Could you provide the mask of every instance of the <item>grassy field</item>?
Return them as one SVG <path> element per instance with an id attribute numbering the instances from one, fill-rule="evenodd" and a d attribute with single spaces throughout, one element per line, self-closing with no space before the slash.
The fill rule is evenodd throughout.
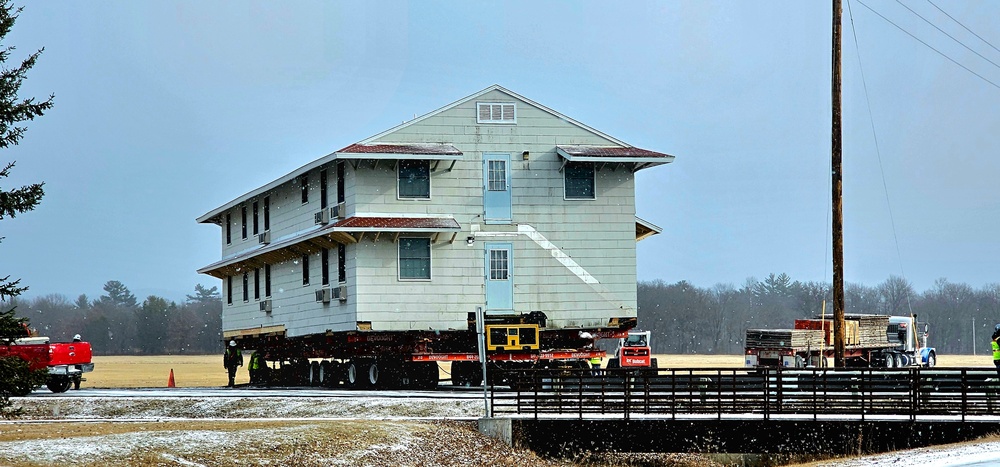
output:
<path id="1" fill-rule="evenodd" d="M 86 380 L 82 387 L 99 388 L 151 388 L 166 387 L 172 369 L 177 387 L 200 387 L 223 386 L 227 383 L 226 370 L 222 367 L 222 355 L 207 355 L 195 356 L 94 356 L 95 371 L 85 375 Z M 658 365 L 663 368 L 730 368 L 743 366 L 743 355 L 657 355 Z M 938 359 L 938 367 L 993 367 L 991 356 L 941 355 Z M 245 366 L 237 372 L 237 384 L 247 383 L 249 379 Z M 441 366 L 441 378 L 447 378 L 450 365 L 444 362 Z"/>

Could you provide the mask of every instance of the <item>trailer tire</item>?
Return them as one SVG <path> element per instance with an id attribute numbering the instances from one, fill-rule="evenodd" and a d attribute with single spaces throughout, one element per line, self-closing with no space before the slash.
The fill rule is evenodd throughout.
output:
<path id="1" fill-rule="evenodd" d="M 366 386 L 372 388 L 380 388 L 385 382 L 380 369 L 378 361 L 372 361 L 367 367 L 367 371 L 363 374 L 367 375 L 366 382 Z"/>
<path id="2" fill-rule="evenodd" d="M 319 375 L 320 381 L 320 385 L 324 387 L 333 387 L 336 383 L 336 378 L 334 378 L 333 367 L 333 363 L 329 361 L 325 360 L 320 363 Z"/>
<path id="3" fill-rule="evenodd" d="M 354 389 L 363 389 L 367 387 L 367 375 L 369 370 L 368 365 L 359 361 L 353 359 L 346 365 L 345 374 L 345 380 L 349 388 Z"/>
<path id="4" fill-rule="evenodd" d="M 65 392 L 69 389 L 73 382 L 68 378 L 59 378 L 51 378 L 47 381 L 46 385 L 49 390 L 54 393 L 61 393 Z"/>
<path id="5" fill-rule="evenodd" d="M 891 353 L 887 353 L 885 354 L 884 355 L 884 364 L 885 368 L 890 369 L 895 367 L 896 360 L 895 356 Z"/>

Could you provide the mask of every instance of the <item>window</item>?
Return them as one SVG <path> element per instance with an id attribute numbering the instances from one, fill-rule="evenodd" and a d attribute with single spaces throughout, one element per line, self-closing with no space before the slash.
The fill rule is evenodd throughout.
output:
<path id="1" fill-rule="evenodd" d="M 242 278 L 242 294 L 244 303 L 249 301 L 249 274 L 245 272 Z"/>
<path id="2" fill-rule="evenodd" d="M 255 200 L 252 205 L 253 227 L 253 235 L 259 235 L 259 222 L 258 218 L 259 210 L 259 203 Z"/>
<path id="3" fill-rule="evenodd" d="M 569 163 L 564 167 L 565 187 L 565 199 L 595 199 L 594 179 L 595 179 L 594 165 L 586 163 Z"/>
<path id="4" fill-rule="evenodd" d="M 225 221 L 226 225 L 225 227 L 226 237 L 226 243 L 227 245 L 231 244 L 231 216 L 228 212 L 225 217 Z"/>
<path id="5" fill-rule="evenodd" d="M 244 204 L 241 208 L 242 228 L 242 239 L 247 240 L 247 208 Z"/>
<path id="6" fill-rule="evenodd" d="M 321 209 L 327 208 L 327 177 L 327 171 L 323 169 L 320 173 L 320 188 L 321 192 L 320 195 L 320 199 Z"/>
<path id="7" fill-rule="evenodd" d="M 260 268 L 255 268 L 254 273 L 254 299 L 259 301 L 260 297 Z"/>
<path id="8" fill-rule="evenodd" d="M 511 124 L 516 123 L 516 112 L 515 103 L 511 102 L 506 103 L 496 102 L 477 102 L 477 123 L 502 123 Z"/>
<path id="9" fill-rule="evenodd" d="M 232 305 L 232 276 L 227 276 L 227 282 L 226 286 L 227 294 L 227 303 L 228 305 Z"/>
<path id="10" fill-rule="evenodd" d="M 345 165 L 342 161 L 337 163 L 337 203 L 345 202 L 345 191 L 344 187 L 345 181 Z"/>
<path id="11" fill-rule="evenodd" d="M 323 249 L 321 253 L 321 277 L 322 285 L 326 286 L 330 284 L 329 277 L 329 249 Z"/>
<path id="12" fill-rule="evenodd" d="M 490 280 L 508 280 L 509 267 L 508 258 L 508 249 L 490 249 Z"/>
<path id="13" fill-rule="evenodd" d="M 304 204 L 308 203 L 308 174 L 304 174 L 299 178 L 301 194 L 301 203 Z"/>
<path id="14" fill-rule="evenodd" d="M 430 172 L 429 161 L 423 160 L 401 160 L 398 169 L 398 197 L 403 198 L 430 199 Z"/>
<path id="15" fill-rule="evenodd" d="M 346 247 L 343 243 L 338 246 L 338 283 L 346 283 Z"/>
<path id="16" fill-rule="evenodd" d="M 399 279 L 418 279 L 429 280 L 431 276 L 430 238 L 401 238 L 399 241 Z"/>
<path id="17" fill-rule="evenodd" d="M 265 297 L 271 297 L 271 264 L 265 264 L 264 268 L 265 272 Z"/>
<path id="18" fill-rule="evenodd" d="M 263 214 L 264 220 L 264 230 L 269 232 L 270 228 L 270 220 L 269 197 L 265 197 L 264 200 Z"/>
<path id="19" fill-rule="evenodd" d="M 488 191 L 506 191 L 507 189 L 506 183 L 507 179 L 506 170 L 506 161 L 502 160 L 488 160 Z"/>
<path id="20" fill-rule="evenodd" d="M 301 259 L 302 271 L 302 282 L 304 286 L 309 285 L 309 255 L 302 255 Z"/>

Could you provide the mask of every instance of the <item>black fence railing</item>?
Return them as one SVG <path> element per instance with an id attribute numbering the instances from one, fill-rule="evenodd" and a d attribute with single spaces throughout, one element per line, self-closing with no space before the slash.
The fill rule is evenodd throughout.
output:
<path id="1" fill-rule="evenodd" d="M 532 370 L 506 374 L 504 379 L 512 391 L 492 391 L 491 410 L 493 415 L 515 414 L 540 416 L 548 413 L 583 417 L 599 414 L 629 417 L 637 414 L 675 417 L 679 415 L 713 415 L 720 419 L 725 415 L 743 415 L 767 418 L 790 415 L 819 417 L 823 415 L 853 415 L 861 418 L 883 416 L 906 416 L 912 419 L 925 416 L 943 416 L 960 417 L 988 415 L 1000 417 L 1000 380 L 995 369 L 972 368 L 921 369 L 690 369 L 633 370 L 617 369 L 598 370 Z"/>

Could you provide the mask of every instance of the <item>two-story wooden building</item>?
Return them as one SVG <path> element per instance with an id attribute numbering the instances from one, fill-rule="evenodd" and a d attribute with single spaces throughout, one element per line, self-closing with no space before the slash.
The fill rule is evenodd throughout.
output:
<path id="1" fill-rule="evenodd" d="M 246 348 L 295 349 L 304 356 L 336 359 L 351 373 L 407 369 L 420 360 L 475 361 L 476 345 L 468 317 L 481 306 L 490 323 L 534 325 L 540 333 L 512 330 L 507 350 L 524 349 L 538 355 L 552 349 L 591 349 L 595 337 L 618 335 L 636 323 L 636 241 L 659 232 L 658 227 L 636 217 L 634 175 L 637 170 L 672 162 L 671 155 L 636 148 L 500 86 L 496 85 L 313 161 L 196 219 L 221 226 L 222 259 L 198 270 L 223 280 L 225 340 L 236 339 Z"/>

